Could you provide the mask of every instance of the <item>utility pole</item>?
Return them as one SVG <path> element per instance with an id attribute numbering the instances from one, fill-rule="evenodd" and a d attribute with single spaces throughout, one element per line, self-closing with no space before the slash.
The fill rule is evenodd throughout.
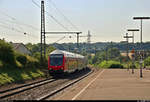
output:
<path id="1" fill-rule="evenodd" d="M 46 52 L 45 45 L 46 41 L 45 43 L 45 15 L 44 4 L 44 0 L 42 0 L 41 3 L 41 62 L 43 62 L 43 47 L 44 49 L 44 60 L 45 58 Z"/>
<path id="2" fill-rule="evenodd" d="M 110 50 L 110 58 L 112 61 L 112 42 L 111 40 L 110 48 L 111 52 Z"/>
<path id="3" fill-rule="evenodd" d="M 89 29 L 88 31 L 87 41 L 89 48 L 88 46 L 88 51 L 90 51 L 90 50 L 91 46 L 90 48 L 91 39 L 91 35 Z"/>
<path id="4" fill-rule="evenodd" d="M 132 58 L 132 74 L 134 74 L 134 70 L 133 65 L 135 65 L 134 60 L 135 62 L 135 53 L 134 49 L 135 51 L 134 44 L 134 33 L 135 31 L 139 31 L 139 29 L 129 29 L 126 31 L 131 31 L 132 33 L 133 38 L 132 39 L 133 46 L 132 53 L 133 51 L 132 55 L 133 53 Z"/>
<path id="5" fill-rule="evenodd" d="M 82 37 L 87 37 L 87 39 L 88 51 L 90 51 L 90 49 L 91 37 L 91 35 L 89 29 L 88 32 L 87 36 L 79 36 Z M 87 52 L 87 49 L 86 50 Z"/>
<path id="6" fill-rule="evenodd" d="M 46 57 L 46 39 L 45 34 L 77 34 L 77 48 L 79 48 L 79 34 L 83 33 L 81 32 L 45 32 L 45 11 L 44 7 L 45 9 L 44 4 L 44 0 L 41 0 L 41 40 L 40 38 L 41 42 L 40 44 L 41 46 L 41 62 L 43 62 L 43 48 L 44 50 L 44 60 Z"/>
<path id="7" fill-rule="evenodd" d="M 106 54 L 106 60 L 105 58 L 107 64 L 108 58 L 108 49 L 107 45 L 105 50 Z"/>
<path id="8" fill-rule="evenodd" d="M 77 48 L 79 52 L 79 33 L 77 33 Z"/>
<path id="9" fill-rule="evenodd" d="M 129 53 L 128 55 L 129 51 L 129 45 L 128 44 L 129 40 L 127 39 L 132 38 L 134 37 L 132 36 L 128 36 L 128 33 L 125 34 L 127 35 L 123 37 L 126 38 L 127 46 L 126 55 L 127 53 L 126 57 L 127 55 L 127 60 L 129 60 Z M 127 70 L 129 70 L 129 63 L 128 66 Z"/>
<path id="10" fill-rule="evenodd" d="M 96 47 L 95 45 L 94 50 L 95 56 L 96 54 Z"/>
<path id="11" fill-rule="evenodd" d="M 150 17 L 133 17 L 134 20 L 140 20 L 141 22 L 141 42 L 140 47 L 142 51 L 142 49 L 142 29 L 143 31 L 142 26 L 142 21 L 148 19 L 150 19 Z M 142 65 L 143 61 L 142 52 L 141 50 L 140 53 L 140 75 L 141 79 L 143 76 L 142 69 Z"/>

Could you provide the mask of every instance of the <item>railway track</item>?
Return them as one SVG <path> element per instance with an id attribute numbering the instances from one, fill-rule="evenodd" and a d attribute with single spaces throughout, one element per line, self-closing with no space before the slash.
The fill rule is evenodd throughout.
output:
<path id="1" fill-rule="evenodd" d="M 65 85 L 64 85 L 49 93 L 35 100 L 45 100 L 51 97 L 64 90 L 78 82 L 85 78 L 94 72 L 94 70 L 91 70 L 90 72 L 83 76 L 70 82 Z"/>
<path id="2" fill-rule="evenodd" d="M 81 71 L 70 75 L 70 74 L 67 76 L 59 78 L 53 79 L 46 79 L 39 81 L 28 84 L 23 85 L 13 88 L 12 88 L 5 90 L 0 91 L 0 100 L 16 100 L 20 99 L 23 100 L 21 99 L 25 100 L 27 99 L 34 100 L 32 99 L 36 100 L 38 97 L 37 96 L 43 96 L 43 98 L 44 98 L 43 94 L 44 95 L 50 92 L 54 94 L 56 93 L 58 93 L 58 88 L 60 89 L 59 92 L 60 91 L 67 88 L 68 87 L 78 82 L 90 74 L 91 74 L 91 70 L 83 70 Z M 42 99 L 42 98 L 37 99 L 40 100 Z M 65 88 L 63 88 L 64 86 L 65 84 Z M 61 90 L 60 88 L 61 86 Z M 57 88 L 57 92 L 56 91 Z"/>
<path id="3" fill-rule="evenodd" d="M 28 84 L 27 84 L 13 88 L 8 89 L 6 90 L 0 91 L 0 99 L 2 99 L 15 95 L 20 93 L 34 88 L 37 87 L 50 83 L 51 83 L 57 80 L 58 79 L 46 79 L 36 82 Z"/>

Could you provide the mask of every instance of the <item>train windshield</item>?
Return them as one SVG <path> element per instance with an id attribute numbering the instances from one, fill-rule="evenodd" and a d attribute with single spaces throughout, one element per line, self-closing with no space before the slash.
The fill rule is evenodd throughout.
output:
<path id="1" fill-rule="evenodd" d="M 53 66 L 61 66 L 63 63 L 63 55 L 61 54 L 54 54 L 50 55 L 50 65 Z"/>

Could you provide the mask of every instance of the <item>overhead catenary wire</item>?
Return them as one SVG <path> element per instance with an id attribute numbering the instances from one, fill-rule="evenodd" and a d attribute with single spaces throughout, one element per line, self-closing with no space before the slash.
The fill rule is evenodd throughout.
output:
<path id="1" fill-rule="evenodd" d="M 79 30 L 67 17 L 63 14 L 61 10 L 59 10 L 55 3 L 51 0 L 49 0 L 51 3 L 59 13 L 63 16 L 66 21 L 70 23 L 71 26 L 77 30 Z"/>
<path id="2" fill-rule="evenodd" d="M 35 38 L 39 38 L 38 37 L 25 32 L 19 30 L 13 27 L 5 26 L 7 25 L 1 25 L 0 23 L 0 27 L 4 27 L 3 28 L 11 30 L 19 33 L 23 33 L 25 35 L 29 35 Z"/>
<path id="3" fill-rule="evenodd" d="M 40 30 L 40 29 L 31 25 L 20 22 L 16 21 L 18 22 L 14 21 L 7 20 L 5 18 L 5 22 L 14 23 L 20 25 L 25 26 L 32 29 L 36 31 L 39 30 Z"/>
<path id="4" fill-rule="evenodd" d="M 61 38 L 54 42 L 52 43 L 56 43 L 64 39 L 66 37 L 64 36 L 62 37 Z"/>
<path id="5" fill-rule="evenodd" d="M 60 23 L 51 15 L 46 11 L 45 11 L 55 22 L 65 29 L 67 30 L 69 30 L 65 27 Z M 32 0 L 33 5 L 34 4 L 39 8 L 41 8 L 41 6 L 37 4 L 34 0 Z M 53 42 L 56 43 L 58 41 Z M 62 39 L 62 38 L 61 37 L 61 39 Z M 59 38 L 59 40 L 60 40 L 60 39 Z"/>
<path id="6" fill-rule="evenodd" d="M 1 14 L 2 14 L 7 17 L 11 19 L 12 21 L 16 21 L 16 18 L 11 16 L 4 12 L 0 10 Z M 22 30 L 24 30 L 19 24 L 18 27 Z"/>
<path id="7" fill-rule="evenodd" d="M 6 19 L 4 20 L 6 22 L 12 23 L 13 25 L 14 23 L 18 25 L 14 27 L 10 27 L 8 26 L 9 25 L 3 22 L 2 24 L 3 24 L 3 25 L 0 25 L 2 27 L 10 30 L 13 30 L 13 31 L 19 32 L 19 33 L 23 33 L 24 35 L 29 35 L 35 38 L 36 37 L 37 38 L 37 36 L 32 35 L 24 31 L 24 29 L 20 25 L 23 25 L 27 27 L 28 27 L 33 29 L 36 29 L 37 32 L 37 29 L 31 25 L 28 25 L 28 24 L 22 23 L 17 20 L 15 17 L 12 17 L 11 15 L 9 15 L 8 14 L 3 12 L 3 11 L 0 10 L 0 11 L 3 15 L 11 19 L 11 20 L 6 20 Z M 16 27 L 20 28 L 20 30 L 17 29 Z M 1 23 L 1 22 L 0 23 Z M 5 25 L 4 25 L 5 24 Z"/>
<path id="8" fill-rule="evenodd" d="M 51 18 L 59 25 L 63 28 L 68 31 L 70 31 L 70 30 L 57 20 L 54 16 L 49 13 L 50 12 L 45 11 L 46 14 Z M 34 4 L 39 8 L 41 8 L 41 6 L 33 0 L 32 1 L 33 5 Z"/>
<path id="9" fill-rule="evenodd" d="M 12 19 L 10 20 L 15 20 L 17 19 L 13 17 L 0 10 L 1 14 L 2 14 L 10 18 Z"/>
<path id="10" fill-rule="evenodd" d="M 12 16 L 7 14 L 0 10 L 1 13 L 5 16 L 11 19 L 12 20 L 7 20 L 5 19 L 6 22 L 15 23 L 19 25 L 23 25 L 27 27 L 29 27 L 35 30 L 41 30 L 39 28 L 35 27 L 32 25 L 26 24 L 17 20 L 16 18 Z M 23 29 L 23 28 L 22 27 L 22 29 Z"/>
<path id="11" fill-rule="evenodd" d="M 0 25 L 1 27 L 11 30 L 21 33 L 26 33 L 24 32 L 19 30 L 13 27 L 11 27 L 4 25 Z"/>
<path id="12" fill-rule="evenodd" d="M 38 38 L 38 37 L 32 34 L 32 35 L 28 33 L 21 30 L 16 29 L 18 28 L 12 27 L 11 27 L 7 24 L 3 22 L 0 22 L 0 27 L 10 30 L 20 33 L 21 33 L 28 36 L 28 35 L 34 37 L 34 38 Z M 4 26 L 4 24 L 5 24 L 5 25 Z"/>
<path id="13" fill-rule="evenodd" d="M 70 23 L 71 26 L 77 30 L 79 29 L 67 18 L 64 14 L 63 14 L 61 10 L 59 10 L 55 3 L 51 0 L 49 0 L 51 3 L 55 8 L 63 17 L 68 23 Z"/>
<path id="14" fill-rule="evenodd" d="M 48 12 L 46 10 L 45 13 L 48 13 L 46 14 L 50 17 L 58 24 L 63 28 L 68 31 L 71 31 L 69 29 L 62 24 L 53 16 Z M 41 6 L 37 4 L 34 0 L 32 0 L 32 3 L 36 5 L 37 7 L 41 8 Z"/>

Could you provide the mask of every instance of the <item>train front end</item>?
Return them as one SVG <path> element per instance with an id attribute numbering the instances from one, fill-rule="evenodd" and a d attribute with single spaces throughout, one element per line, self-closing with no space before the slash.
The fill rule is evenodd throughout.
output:
<path id="1" fill-rule="evenodd" d="M 53 53 L 49 55 L 48 62 L 48 66 L 49 74 L 52 75 L 60 74 L 64 72 L 64 55 L 62 54 L 55 54 Z"/>

